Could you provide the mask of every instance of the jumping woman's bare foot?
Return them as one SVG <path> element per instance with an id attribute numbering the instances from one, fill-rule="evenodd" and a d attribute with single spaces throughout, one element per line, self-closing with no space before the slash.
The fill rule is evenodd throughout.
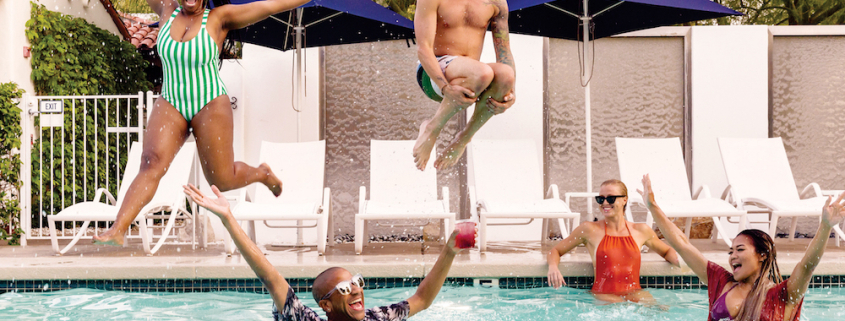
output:
<path id="1" fill-rule="evenodd" d="M 436 143 L 436 139 L 438 134 L 436 129 L 429 125 L 432 120 L 426 120 L 421 123 L 418 137 L 413 150 L 413 154 L 416 167 L 420 170 L 424 170 L 431 155 L 431 151 Z"/>
<path id="2" fill-rule="evenodd" d="M 456 164 L 460 159 L 465 149 L 468 142 L 464 142 L 464 140 L 458 137 L 440 154 L 434 164 L 434 167 L 439 170 L 446 169 Z"/>
<path id="3" fill-rule="evenodd" d="M 119 233 L 113 232 L 111 229 L 106 232 L 100 235 L 93 236 L 93 243 L 97 245 L 123 246 L 124 240 L 123 233 Z"/>
<path id="4" fill-rule="evenodd" d="M 281 195 L 283 189 L 283 185 L 282 181 L 278 179 L 271 169 L 266 163 L 263 163 L 258 167 L 266 172 L 267 178 L 264 183 L 271 192 L 277 197 Z"/>

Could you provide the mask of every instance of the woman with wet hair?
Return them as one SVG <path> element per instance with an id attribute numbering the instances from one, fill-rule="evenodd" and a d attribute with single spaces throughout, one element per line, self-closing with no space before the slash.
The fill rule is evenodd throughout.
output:
<path id="1" fill-rule="evenodd" d="M 144 141 L 141 166 L 138 174 L 130 186 L 115 222 L 107 232 L 94 237 L 94 244 L 123 245 L 124 235 L 139 212 L 152 198 L 169 165 L 191 132 L 196 138 L 197 149 L 204 174 L 211 185 L 215 185 L 224 191 L 243 187 L 253 183 L 262 183 L 277 196 L 282 193 L 282 183 L 265 163 L 256 168 L 234 160 L 233 141 L 233 115 L 226 89 L 218 72 L 224 42 L 230 32 L 260 21 L 274 14 L 292 9 L 304 4 L 309 0 L 268 0 L 239 5 L 226 4 L 227 0 L 215 0 L 215 8 L 210 10 L 208 0 L 146 0 L 153 11 L 161 17 L 161 30 L 157 40 L 157 49 L 162 62 L 164 76 L 161 97 L 157 99 L 150 113 Z"/>
<path id="2" fill-rule="evenodd" d="M 631 301 L 635 302 L 654 303 L 653 299 L 649 293 L 641 289 L 639 275 L 641 258 L 640 249 L 644 245 L 675 266 L 679 266 L 678 256 L 673 249 L 659 239 L 653 229 L 645 224 L 629 222 L 625 218 L 628 196 L 624 182 L 614 179 L 603 182 L 596 200 L 605 219 L 594 222 L 585 222 L 578 226 L 570 235 L 555 246 L 548 255 L 548 283 L 556 289 L 565 284 L 559 268 L 560 257 L 581 244 L 585 244 L 591 256 L 595 271 L 595 279 L 591 291 L 595 297 L 602 301 L 613 302 Z"/>
<path id="3" fill-rule="evenodd" d="M 692 246 L 681 230 L 674 225 L 655 202 L 650 179 L 646 174 L 642 180 L 644 189 L 640 192 L 657 225 L 669 243 L 703 282 L 708 285 L 709 307 L 708 321 L 722 320 L 763 321 L 799 320 L 803 299 L 812 277 L 812 273 L 818 264 L 828 241 L 832 227 L 841 222 L 845 216 L 844 193 L 834 200 L 830 196 L 822 210 L 822 218 L 817 232 L 800 262 L 795 267 L 789 279 L 783 280 L 776 261 L 777 252 L 771 237 L 763 231 L 750 229 L 744 230 L 734 239 L 732 247 L 729 252 L 729 271 L 704 257 L 699 250 Z"/>

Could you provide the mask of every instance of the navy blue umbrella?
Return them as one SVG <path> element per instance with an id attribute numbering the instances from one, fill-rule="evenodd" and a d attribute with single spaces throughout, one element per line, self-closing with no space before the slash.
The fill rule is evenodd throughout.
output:
<path id="1" fill-rule="evenodd" d="M 295 9 L 274 15 L 269 18 L 241 30 L 241 41 L 284 51 L 297 48 L 297 42 L 303 48 L 378 41 L 385 40 L 409 39 L 414 37 L 413 22 L 402 16 L 369 0 L 313 0 Z M 261 0 L 231 0 L 231 4 L 243 4 Z"/>
<path id="2" fill-rule="evenodd" d="M 581 27 L 581 21 L 589 21 L 593 30 L 590 39 L 597 39 L 622 33 L 656 27 L 673 25 L 693 21 L 716 18 L 731 15 L 742 15 L 740 13 L 708 0 L 559 0 L 555 1 L 541 0 L 507 0 L 510 12 L 509 21 L 509 30 L 513 33 L 572 40 L 585 39 Z"/>
<path id="3" fill-rule="evenodd" d="M 590 99 L 590 82 L 593 71 L 586 67 L 590 56 L 587 43 L 592 40 L 632 31 L 732 15 L 742 14 L 708 0 L 559 0 L 555 1 L 541 0 L 508 0 L 509 11 L 509 30 L 513 33 L 571 40 L 583 40 L 585 44 L 579 53 L 583 55 L 581 77 L 585 95 L 586 143 L 586 164 L 587 192 L 592 192 L 592 163 Z M 592 203 L 588 201 L 588 218 L 592 220 Z"/>

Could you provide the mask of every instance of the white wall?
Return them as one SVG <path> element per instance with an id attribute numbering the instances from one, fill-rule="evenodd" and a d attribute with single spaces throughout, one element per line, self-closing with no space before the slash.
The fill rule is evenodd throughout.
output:
<path id="1" fill-rule="evenodd" d="M 30 78 L 31 71 L 30 60 L 23 57 L 23 48 L 29 46 L 28 42 L 25 35 L 25 24 L 30 16 L 30 7 L 29 2 L 17 0 L 0 0 L 0 83 L 13 82 L 30 94 L 34 94 L 34 86 Z"/>
<path id="2" fill-rule="evenodd" d="M 692 168 L 693 188 L 697 189 L 705 183 L 709 186 L 714 195 L 720 195 L 727 185 L 727 180 L 722 163 L 717 141 L 717 137 L 735 137 L 764 138 L 768 137 L 769 109 L 769 32 L 767 26 L 707 26 L 691 28 L 691 60 Z"/>
<path id="3" fill-rule="evenodd" d="M 42 4 L 49 10 L 84 19 L 100 28 L 108 31 L 118 36 L 121 36 L 119 30 L 108 13 L 105 7 L 100 0 L 33 0 L 37 3 Z M 29 1 L 13 0 L 2 0 L 5 1 L 17 1 L 25 4 L 29 10 Z"/>
<path id="4" fill-rule="evenodd" d="M 541 168 L 534 169 L 508 169 L 512 170 L 536 170 L 542 172 L 543 150 L 543 38 L 530 36 L 511 34 L 510 39 L 511 50 L 514 57 L 516 70 L 516 102 L 509 110 L 502 114 L 495 116 L 477 132 L 473 139 L 530 139 L 534 141 Z M 497 235 L 507 235 L 507 240 L 538 240 L 542 222 L 536 219 L 532 224 L 515 226 L 488 226 L 488 240 L 495 241 Z M 484 62 L 496 62 L 496 57 L 491 36 L 489 32 L 486 37 L 481 59 Z M 471 187 L 475 183 L 471 168 L 468 168 L 468 183 Z M 473 108 L 467 110 L 468 121 L 472 114 Z M 472 167 L 471 154 L 468 166 Z"/>

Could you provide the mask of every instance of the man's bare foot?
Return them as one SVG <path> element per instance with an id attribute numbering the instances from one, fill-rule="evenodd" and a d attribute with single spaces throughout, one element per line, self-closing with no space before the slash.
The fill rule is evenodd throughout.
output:
<path id="1" fill-rule="evenodd" d="M 440 154 L 434 164 L 434 167 L 439 170 L 446 169 L 456 164 L 460 159 L 466 147 L 467 143 L 458 137 L 451 143 L 444 152 Z"/>
<path id="2" fill-rule="evenodd" d="M 123 233 L 115 233 L 111 231 L 113 230 L 109 230 L 103 234 L 93 236 L 93 244 L 99 245 L 122 246 L 124 242 Z"/>
<path id="3" fill-rule="evenodd" d="M 263 163 L 258 167 L 266 172 L 267 178 L 264 183 L 273 194 L 277 197 L 281 195 L 283 189 L 283 185 L 282 181 L 277 178 L 267 163 Z"/>
<path id="4" fill-rule="evenodd" d="M 432 149 L 435 145 L 437 136 L 435 129 L 429 126 L 431 120 L 426 120 L 421 123 L 418 137 L 413 150 L 413 154 L 416 167 L 420 170 L 424 170 L 430 157 Z"/>

